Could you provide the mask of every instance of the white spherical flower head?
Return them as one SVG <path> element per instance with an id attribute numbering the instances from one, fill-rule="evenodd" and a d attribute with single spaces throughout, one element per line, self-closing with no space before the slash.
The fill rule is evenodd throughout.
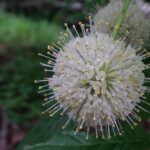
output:
<path id="1" fill-rule="evenodd" d="M 43 105 L 47 105 L 54 101 L 57 102 L 47 108 L 44 112 L 49 112 L 51 117 L 58 112 L 60 112 L 62 116 L 65 112 L 68 116 L 68 120 L 63 127 L 64 129 L 72 119 L 78 123 L 75 132 L 75 134 L 84 127 L 87 131 L 87 139 L 91 128 L 95 129 L 96 138 L 100 135 L 104 138 L 110 138 L 112 134 L 116 135 L 117 134 L 121 135 L 123 131 L 120 121 L 125 121 L 133 128 L 137 121 L 141 120 L 140 116 L 138 115 L 139 109 L 146 111 L 148 111 L 138 104 L 141 102 L 148 104 L 141 98 L 147 89 L 147 88 L 144 84 L 145 79 L 148 83 L 150 79 L 145 77 L 144 73 L 142 71 L 145 69 L 149 69 L 149 65 L 145 65 L 141 60 L 150 56 L 146 51 L 141 51 L 141 49 L 135 49 L 129 45 L 125 44 L 123 40 L 113 40 L 113 38 L 107 34 L 101 33 L 93 34 L 95 33 L 87 33 L 83 24 L 80 24 L 83 33 L 83 37 L 80 37 L 74 25 L 73 27 L 77 36 L 76 38 L 67 26 L 67 33 L 61 35 L 59 43 L 49 47 L 48 56 L 41 54 L 40 55 L 48 59 L 48 64 L 41 63 L 46 69 L 44 70 L 53 73 L 51 77 L 36 82 L 49 82 L 46 85 L 40 86 L 41 92 L 47 93 L 44 95 L 47 96 L 46 101 Z"/>
<path id="2" fill-rule="evenodd" d="M 133 39 L 144 39 L 144 41 L 147 41 L 149 37 L 150 29 L 150 21 L 147 19 L 146 19 L 144 14 L 135 3 L 131 3 L 128 10 L 124 21 L 120 31 L 120 35 L 126 31 L 127 30 L 129 31 L 130 35 L 129 34 L 130 40 L 127 41 L 131 42 Z M 94 16 L 94 28 L 95 32 L 99 31 L 100 32 L 105 33 L 109 32 L 110 33 L 113 31 L 115 24 L 121 11 L 122 7 L 122 2 L 120 2 L 113 0 L 115 1 L 111 1 L 106 7 L 98 9 Z"/>

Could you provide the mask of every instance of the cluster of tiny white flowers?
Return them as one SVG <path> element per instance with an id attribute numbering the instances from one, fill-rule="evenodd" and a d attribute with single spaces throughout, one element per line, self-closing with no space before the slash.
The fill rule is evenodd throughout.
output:
<path id="1" fill-rule="evenodd" d="M 143 85 L 144 81 L 144 75 L 141 70 L 144 70 L 144 65 L 140 56 L 136 55 L 136 50 L 129 45 L 126 47 L 122 41 L 114 41 L 109 35 L 98 33 L 97 35 L 91 34 L 82 38 L 78 37 L 66 44 L 62 49 L 56 56 L 56 63 L 53 69 L 54 73 L 53 77 L 49 79 L 49 86 L 53 89 L 55 97 L 59 104 L 62 109 L 66 110 L 67 107 L 70 111 L 68 113 L 70 118 L 78 121 L 79 123 L 77 130 L 81 129 L 83 125 L 94 127 L 99 125 L 101 126 L 116 126 L 118 119 L 125 120 L 130 120 L 130 112 L 134 117 L 134 108 L 140 101 L 139 97 L 143 95 L 145 88 Z M 117 131 L 120 133 L 122 131 Z"/>
<path id="2" fill-rule="evenodd" d="M 65 24 L 66 28 L 66 32 L 62 33 L 57 44 L 53 43 L 48 48 L 47 55 L 39 54 L 41 56 L 48 59 L 47 63 L 41 63 L 42 66 L 46 67 L 45 71 L 49 73 L 49 77 L 42 80 L 35 81 L 39 83 L 44 82 L 47 83 L 39 87 L 39 93 L 43 93 L 46 97 L 43 106 L 48 106 L 46 110 L 42 113 L 48 112 L 52 116 L 59 112 L 62 116 L 65 112 L 69 118 L 62 128 L 65 128 L 72 119 L 77 122 L 75 134 L 80 130 L 85 127 L 87 131 L 87 139 L 91 128 L 94 128 L 96 137 L 102 136 L 102 138 L 111 138 L 112 133 L 121 135 L 123 131 L 120 121 L 126 121 L 129 125 L 132 128 L 138 124 L 136 122 L 142 120 L 138 114 L 139 110 L 148 111 L 139 104 L 140 102 L 149 105 L 144 99 L 143 95 L 149 88 L 143 84 L 146 82 L 150 82 L 150 78 L 144 76 L 143 70 L 150 68 L 150 65 L 145 65 L 142 60 L 150 57 L 150 53 L 142 49 L 143 41 L 136 42 L 134 46 L 126 43 L 123 39 L 113 39 L 110 34 L 97 32 L 93 32 L 92 21 L 90 16 L 90 31 L 84 27 L 86 26 L 80 22 L 79 24 L 81 28 L 82 34 L 81 36 L 73 24 L 73 31 L 70 30 L 67 24 Z"/>
<path id="3" fill-rule="evenodd" d="M 148 40 L 150 33 L 150 28 L 149 24 L 150 24 L 149 20 L 146 18 L 144 14 L 139 8 L 136 4 L 132 3 L 131 4 L 125 17 L 124 22 L 120 30 L 120 34 L 118 35 L 122 35 L 127 29 L 129 31 L 130 35 L 131 36 L 129 37 L 132 42 L 133 38 L 135 39 L 139 39 L 142 38 L 145 42 Z M 115 24 L 118 18 L 119 13 L 121 12 L 122 6 L 122 2 L 120 2 L 113 0 L 115 1 L 112 1 L 105 7 L 98 9 L 94 16 L 94 25 L 93 27 L 95 32 L 100 31 L 98 32 L 106 33 L 110 33 L 113 31 L 114 27 Z"/>

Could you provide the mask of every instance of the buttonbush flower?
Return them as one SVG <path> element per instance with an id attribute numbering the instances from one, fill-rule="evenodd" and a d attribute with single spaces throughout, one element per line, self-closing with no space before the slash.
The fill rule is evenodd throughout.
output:
<path id="1" fill-rule="evenodd" d="M 148 19 L 146 19 L 144 14 L 135 3 L 131 3 L 131 5 L 130 5 L 122 26 L 120 30 L 120 32 L 119 36 L 124 35 L 124 33 L 127 29 L 129 31 L 130 35 L 128 35 L 128 40 L 126 41 L 130 42 L 137 39 L 143 39 L 146 43 L 147 41 L 150 33 L 149 31 L 150 23 Z M 114 27 L 122 8 L 122 2 L 114 1 L 112 0 L 106 7 L 100 8 L 96 11 L 95 15 L 93 15 L 94 27 L 93 27 L 95 32 L 110 33 L 113 31 Z"/>
<path id="2" fill-rule="evenodd" d="M 145 81 L 149 83 L 150 78 L 146 78 L 143 72 L 144 69 L 149 69 L 149 65 L 146 65 L 141 61 L 149 57 L 149 53 L 141 50 L 141 43 L 136 43 L 134 47 L 125 43 L 123 39 L 115 40 L 108 34 L 104 33 L 97 33 L 89 32 L 85 28 L 84 24 L 80 23 L 83 36 L 80 36 L 75 26 L 73 25 L 74 31 L 71 31 L 65 23 L 67 33 L 61 33 L 59 44 L 53 44 L 48 47 L 49 48 L 47 55 L 39 54 L 48 60 L 48 64 L 41 63 L 42 66 L 46 67 L 45 71 L 49 72 L 49 77 L 35 82 L 45 82 L 47 83 L 39 87 L 39 93 L 44 92 L 46 96 L 44 106 L 48 107 L 43 113 L 47 112 L 52 116 L 59 112 L 62 116 L 65 112 L 68 116 L 68 119 L 62 128 L 65 128 L 71 120 L 77 121 L 77 126 L 75 132 L 76 135 L 80 129 L 85 128 L 87 133 L 87 140 L 91 128 L 95 129 L 96 138 L 102 136 L 102 138 L 111 138 L 112 135 L 122 134 L 123 130 L 120 121 L 125 121 L 132 128 L 138 124 L 136 122 L 142 120 L 138 114 L 140 109 L 146 111 L 139 103 L 141 102 L 146 103 L 143 96 L 148 87 L 144 86 Z"/>

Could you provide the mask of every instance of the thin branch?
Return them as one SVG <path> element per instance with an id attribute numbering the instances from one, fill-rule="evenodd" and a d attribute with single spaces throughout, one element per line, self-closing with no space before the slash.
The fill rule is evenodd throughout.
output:
<path id="1" fill-rule="evenodd" d="M 125 0 L 120 14 L 116 24 L 112 33 L 112 36 L 115 40 L 116 38 L 118 33 L 122 25 L 127 11 L 130 3 L 132 1 L 130 0 Z"/>

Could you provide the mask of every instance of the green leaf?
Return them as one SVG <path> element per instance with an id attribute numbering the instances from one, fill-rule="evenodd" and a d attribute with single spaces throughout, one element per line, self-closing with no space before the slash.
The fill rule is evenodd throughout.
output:
<path id="1" fill-rule="evenodd" d="M 62 31 L 63 30 L 61 26 L 53 22 L 52 23 L 48 23 L 47 21 L 41 19 L 37 20 L 32 20 L 23 16 L 19 15 L 19 16 L 5 12 L 4 10 L 0 9 L 0 42 L 4 44 L 5 45 L 9 46 L 14 49 L 18 49 L 20 52 L 20 49 L 25 48 L 31 48 L 35 49 L 39 51 L 39 50 L 47 47 L 48 43 L 53 41 L 53 42 L 58 40 L 58 36 L 61 30 Z M 7 23 L 7 27 L 6 25 Z"/>
<path id="2" fill-rule="evenodd" d="M 145 109 L 150 112 L 149 110 L 150 110 L 150 93 L 146 93 L 144 97 L 145 97 L 145 100 L 144 100 L 147 104 L 146 104 L 142 102 L 140 103 L 140 107 L 141 106 Z M 139 114 L 143 120 L 149 119 L 150 117 L 150 113 L 145 112 L 141 110 Z M 148 103 L 149 105 L 147 105 Z"/>
<path id="3" fill-rule="evenodd" d="M 92 150 L 90 149 L 99 150 L 146 150 L 150 144 L 150 137 L 142 128 L 138 127 L 137 128 L 133 130 L 128 127 L 126 127 L 124 131 L 125 131 L 124 135 L 115 137 L 109 140 L 96 139 L 95 136 L 90 136 L 88 140 L 84 139 L 86 134 L 84 132 L 80 132 L 78 135 L 74 135 L 74 127 L 75 127 L 73 122 L 64 130 L 61 129 L 61 127 L 64 123 L 66 121 L 66 117 L 62 117 L 58 115 L 57 115 L 52 118 L 48 116 L 44 116 L 34 129 L 32 130 L 26 138 L 16 149 L 17 150 Z"/>

